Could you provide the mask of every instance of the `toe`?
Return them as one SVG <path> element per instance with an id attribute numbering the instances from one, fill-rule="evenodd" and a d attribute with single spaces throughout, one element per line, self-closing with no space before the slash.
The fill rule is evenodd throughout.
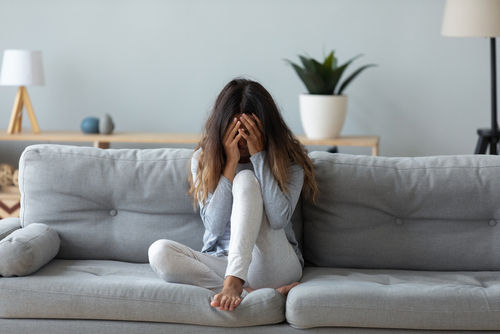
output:
<path id="1" fill-rule="evenodd" d="M 239 298 L 235 300 L 233 304 L 233 309 L 237 307 L 241 302 L 241 299 Z"/>
<path id="2" fill-rule="evenodd" d="M 219 299 L 219 294 L 216 294 L 213 299 L 211 303 L 211 306 L 214 307 L 219 307 L 220 303 Z"/>
<path id="3" fill-rule="evenodd" d="M 219 308 L 220 310 L 224 310 L 226 306 L 227 300 L 227 298 L 225 297 L 223 297 L 219 304 Z"/>
<path id="4" fill-rule="evenodd" d="M 229 311 L 232 311 L 237 307 L 238 303 L 238 299 L 234 299 L 230 305 L 229 307 Z"/>

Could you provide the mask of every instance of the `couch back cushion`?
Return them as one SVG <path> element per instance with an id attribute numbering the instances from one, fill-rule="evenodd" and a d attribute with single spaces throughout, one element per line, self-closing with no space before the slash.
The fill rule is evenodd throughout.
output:
<path id="1" fill-rule="evenodd" d="M 34 223 L 43 223 L 58 231 L 61 243 L 57 258 L 67 259 L 112 260 L 142 263 L 148 262 L 148 248 L 155 240 L 168 239 L 182 243 L 196 250 L 201 250 L 203 234 L 205 230 L 198 211 L 193 211 L 193 201 L 187 193 L 189 189 L 188 182 L 192 149 L 111 149 L 105 150 L 89 147 L 80 147 L 60 145 L 34 145 L 26 148 L 20 159 L 21 221 L 22 227 Z M 301 237 L 302 216 L 295 214 L 297 240 Z"/>
<path id="2" fill-rule="evenodd" d="M 314 163 L 318 186 L 321 193 L 316 205 L 307 198 L 303 198 L 304 235 L 304 259 L 308 265 L 327 267 L 428 270 L 500 270 L 500 156 L 450 156 L 403 158 L 370 157 L 312 152 L 310 156 Z"/>
<path id="3" fill-rule="evenodd" d="M 154 241 L 165 238 L 180 242 L 197 250 L 201 250 L 204 228 L 198 213 L 193 210 L 192 202 L 188 194 L 189 163 L 193 150 L 181 149 L 162 149 L 140 150 L 129 149 L 105 150 L 88 147 L 78 147 L 58 145 L 34 145 L 25 149 L 20 159 L 21 224 L 42 223 L 49 225 L 59 233 L 61 244 L 57 257 L 67 259 L 105 259 L 133 262 L 148 262 L 147 250 Z"/>

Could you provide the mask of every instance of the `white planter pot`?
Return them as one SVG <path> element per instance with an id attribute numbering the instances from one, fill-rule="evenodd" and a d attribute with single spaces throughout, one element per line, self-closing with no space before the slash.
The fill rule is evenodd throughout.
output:
<path id="1" fill-rule="evenodd" d="M 299 97 L 300 115 L 303 128 L 307 137 L 311 139 L 329 139 L 339 137 L 345 120 L 347 105 L 347 95 L 322 95 L 300 94 Z"/>

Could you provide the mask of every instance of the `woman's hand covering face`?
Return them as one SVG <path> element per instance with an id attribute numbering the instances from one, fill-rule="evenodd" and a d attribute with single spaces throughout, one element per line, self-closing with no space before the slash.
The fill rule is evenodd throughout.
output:
<path id="1" fill-rule="evenodd" d="M 224 136 L 223 141 L 224 148 L 228 162 L 233 162 L 237 163 L 240 159 L 240 152 L 238 146 L 238 142 L 242 136 L 241 131 L 238 130 L 241 124 L 235 117 L 228 127 Z"/>
<path id="2" fill-rule="evenodd" d="M 242 128 L 238 129 L 239 135 L 241 135 L 247 142 L 248 147 L 250 155 L 252 156 L 255 154 L 264 150 L 264 145 L 262 135 L 263 131 L 263 127 L 258 117 L 254 114 L 251 116 L 243 113 L 240 119 L 246 128 L 248 133 Z"/>

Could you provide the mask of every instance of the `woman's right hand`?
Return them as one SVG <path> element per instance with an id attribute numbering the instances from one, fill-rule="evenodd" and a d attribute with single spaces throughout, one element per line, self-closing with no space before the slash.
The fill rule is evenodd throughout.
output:
<path id="1" fill-rule="evenodd" d="M 241 122 L 234 118 L 225 133 L 223 141 L 224 148 L 226 155 L 227 159 L 226 163 L 233 163 L 237 164 L 240 159 L 240 154 L 238 146 L 238 143 L 242 135 L 242 134 L 238 132 Z"/>

